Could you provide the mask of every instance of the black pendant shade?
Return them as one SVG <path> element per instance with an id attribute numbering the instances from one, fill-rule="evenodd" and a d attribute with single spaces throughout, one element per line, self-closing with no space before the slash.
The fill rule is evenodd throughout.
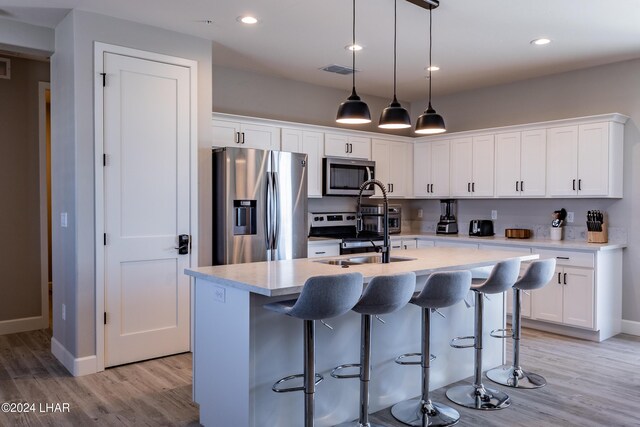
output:
<path id="1" fill-rule="evenodd" d="M 337 115 L 336 122 L 347 124 L 362 124 L 371 122 L 371 117 L 369 109 L 366 103 L 362 101 L 360 97 L 357 94 L 354 87 L 351 95 L 345 101 L 340 104 Z"/>
<path id="2" fill-rule="evenodd" d="M 394 95 L 393 101 L 382 111 L 379 122 L 379 127 L 387 129 L 399 129 L 411 127 L 411 123 L 410 116 L 407 110 L 401 106 Z"/>
<path id="3" fill-rule="evenodd" d="M 443 119 L 432 107 L 430 103 L 427 109 L 418 119 L 416 123 L 416 127 L 415 132 L 419 134 L 436 134 L 445 132 L 446 130 L 445 124 Z"/>

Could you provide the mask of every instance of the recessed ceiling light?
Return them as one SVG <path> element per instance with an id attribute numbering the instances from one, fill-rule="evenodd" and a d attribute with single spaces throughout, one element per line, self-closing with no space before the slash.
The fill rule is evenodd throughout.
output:
<path id="1" fill-rule="evenodd" d="M 363 50 L 363 46 L 356 44 L 352 45 L 349 45 L 345 46 L 345 49 L 351 51 L 358 51 Z"/>
<path id="2" fill-rule="evenodd" d="M 551 40 L 547 38 L 539 38 L 531 41 L 530 43 L 536 45 L 545 45 L 551 43 Z"/>
<path id="3" fill-rule="evenodd" d="M 427 67 L 426 70 L 429 71 L 436 71 L 440 70 L 440 67 L 436 66 L 430 66 L 432 67 Z"/>
<path id="4" fill-rule="evenodd" d="M 258 19 L 252 16 L 241 16 L 237 18 L 238 21 L 249 25 L 257 24 L 258 23 Z"/>

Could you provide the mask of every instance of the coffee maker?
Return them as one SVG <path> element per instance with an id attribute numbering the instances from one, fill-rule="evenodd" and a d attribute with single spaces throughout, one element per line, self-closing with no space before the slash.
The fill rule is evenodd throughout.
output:
<path id="1" fill-rule="evenodd" d="M 441 211 L 440 219 L 436 228 L 436 234 L 458 234 L 458 228 L 456 216 L 457 212 L 457 201 L 452 199 L 445 199 L 441 200 L 440 199 Z"/>

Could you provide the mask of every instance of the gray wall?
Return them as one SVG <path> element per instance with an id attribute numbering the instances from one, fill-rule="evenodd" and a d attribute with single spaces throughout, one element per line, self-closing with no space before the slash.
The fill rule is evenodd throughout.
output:
<path id="1" fill-rule="evenodd" d="M 42 56 L 48 56 L 54 51 L 54 32 L 52 29 L 24 23 L 2 18 L 0 18 L 0 49 L 17 52 Z"/>
<path id="2" fill-rule="evenodd" d="M 0 55 L 1 58 L 8 58 L 11 62 L 11 79 L 0 79 L 0 166 L 0 200 L 4 201 L 0 212 L 0 278 L 0 295 L 0 321 L 6 320 L 41 316 L 40 206 L 39 165 L 38 81 L 49 82 L 49 63 Z"/>
<path id="3" fill-rule="evenodd" d="M 94 72 L 94 41 L 165 54 L 198 61 L 198 112 L 199 200 L 205 200 L 211 191 L 209 157 L 211 142 L 211 42 L 193 37 L 153 27 L 96 14 L 74 10 L 56 27 L 56 44 L 52 62 L 52 109 L 54 113 L 52 135 L 53 205 L 52 210 L 54 219 L 60 216 L 60 212 L 69 212 L 68 228 L 53 227 L 54 248 L 53 269 L 54 293 L 54 337 L 76 358 L 95 354 L 95 294 L 94 153 L 93 94 Z M 194 243 L 205 249 L 211 247 L 209 221 L 201 221 L 199 235 Z M 200 219 L 210 217 L 210 207 L 200 202 Z M 61 319 L 60 306 L 64 302 L 67 308 L 66 322 Z M 199 263 L 211 257 L 204 250 Z"/>
<path id="4" fill-rule="evenodd" d="M 381 112 L 392 100 L 363 94 L 359 94 L 368 105 L 371 113 L 372 123 L 364 125 L 339 125 L 335 120 L 338 107 L 350 94 L 350 77 L 345 76 L 345 90 L 324 87 L 273 76 L 269 76 L 249 71 L 213 66 L 213 111 L 219 112 L 280 120 L 377 132 L 383 131 L 377 127 Z M 393 134 L 411 136 L 411 129 L 403 131 L 385 131 Z M 410 111 L 410 104 L 404 100 L 399 102 Z M 411 115 L 414 121 L 422 112 Z"/>
<path id="5" fill-rule="evenodd" d="M 498 209 L 498 224 L 525 222 L 544 224 L 549 223 L 551 211 L 563 207 L 576 213 L 576 221 L 583 222 L 588 209 L 601 209 L 608 212 L 611 226 L 627 230 L 628 248 L 624 251 L 623 292 L 623 320 L 640 321 L 640 229 L 637 224 L 640 213 L 640 155 L 640 60 L 633 60 L 571 72 L 434 98 L 434 106 L 445 119 L 450 132 L 615 112 L 631 116 L 625 127 L 624 170 L 624 198 L 620 200 L 533 200 L 529 201 L 503 200 L 461 201 L 458 212 L 463 220 L 474 218 L 489 218 L 491 209 Z M 425 215 L 433 216 L 436 202 L 417 202 L 416 208 L 422 204 L 425 208 Z M 427 100 L 412 103 L 413 113 L 423 110 Z"/>

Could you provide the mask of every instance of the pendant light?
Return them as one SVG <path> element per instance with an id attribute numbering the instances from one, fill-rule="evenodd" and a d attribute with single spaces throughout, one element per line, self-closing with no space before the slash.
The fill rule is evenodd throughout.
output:
<path id="1" fill-rule="evenodd" d="M 433 108 L 431 104 L 432 82 L 431 74 L 432 66 L 432 10 L 438 6 L 440 2 L 435 2 L 438 4 L 429 4 L 428 9 L 429 7 L 429 66 L 428 70 L 429 88 L 429 100 L 427 109 L 418 119 L 416 125 L 415 132 L 419 134 L 436 134 L 446 132 L 445 124 L 443 119 Z"/>
<path id="2" fill-rule="evenodd" d="M 369 109 L 366 103 L 357 95 L 355 87 L 355 75 L 356 71 L 355 66 L 355 57 L 356 53 L 355 49 L 352 49 L 352 93 L 347 99 L 347 100 L 340 104 L 335 122 L 347 124 L 363 124 L 372 122 Z M 356 16 L 356 1 L 353 0 L 353 23 L 352 27 L 353 33 L 352 46 L 355 46 L 356 42 L 355 34 Z"/>
<path id="3" fill-rule="evenodd" d="M 393 101 L 382 111 L 379 122 L 379 128 L 390 129 L 401 129 L 411 127 L 411 123 L 410 116 L 406 109 L 401 106 L 396 97 L 397 65 L 397 0 L 394 0 L 394 70 L 393 93 Z"/>

